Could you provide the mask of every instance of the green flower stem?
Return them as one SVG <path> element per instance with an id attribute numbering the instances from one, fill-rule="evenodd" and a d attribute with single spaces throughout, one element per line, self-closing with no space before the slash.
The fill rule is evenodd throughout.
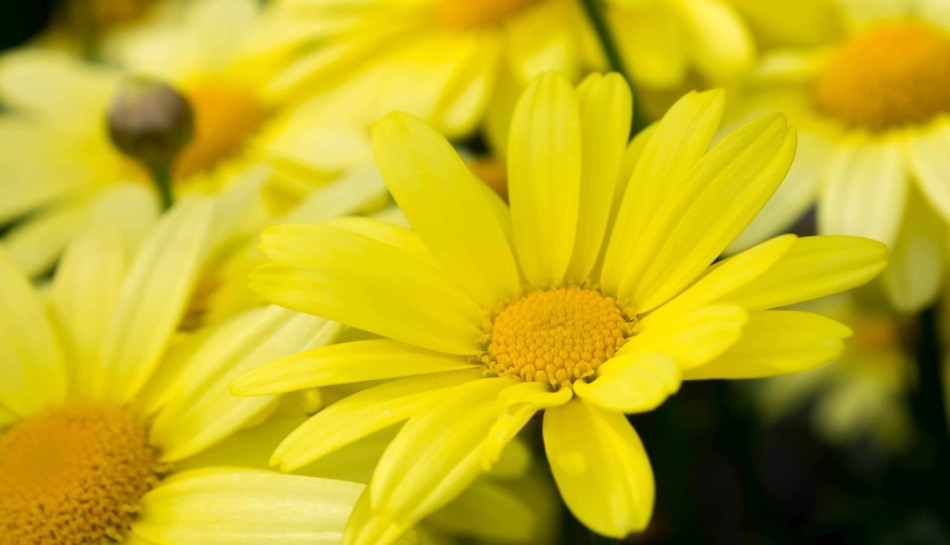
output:
<path id="1" fill-rule="evenodd" d="M 170 209 L 174 202 L 171 185 L 171 175 L 170 168 L 166 166 L 150 168 L 150 172 L 157 190 L 158 190 L 163 211 Z"/>
<path id="2" fill-rule="evenodd" d="M 611 70 L 620 74 L 628 83 L 634 93 L 633 116 L 631 124 L 631 136 L 635 135 L 648 125 L 643 113 L 640 103 L 637 99 L 632 80 L 627 71 L 623 60 L 610 29 L 603 12 L 602 0 L 581 0 L 586 13 L 597 35 L 606 57 Z"/>

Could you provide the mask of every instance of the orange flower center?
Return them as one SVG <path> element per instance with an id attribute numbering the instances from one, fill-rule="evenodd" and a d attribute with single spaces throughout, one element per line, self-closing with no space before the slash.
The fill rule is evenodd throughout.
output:
<path id="1" fill-rule="evenodd" d="M 817 79 L 813 91 L 813 98 L 816 109 L 850 127 L 876 131 L 926 122 L 938 114 L 950 111 L 950 37 L 938 28 L 921 23 L 902 22 L 880 26 L 856 37 L 842 47 Z"/>
<path id="2" fill-rule="evenodd" d="M 539 0 L 441 0 L 436 7 L 436 14 L 439 21 L 448 26 L 459 28 L 471 28 L 499 24 L 510 16 L 537 2 Z"/>
<path id="3" fill-rule="evenodd" d="M 55 543 L 68 544 L 102 543 L 107 538 L 119 541 L 127 530 L 139 500 L 157 481 L 158 454 L 148 443 L 146 426 L 121 408 L 105 405 L 74 405 L 58 408 L 19 423 L 0 438 L 0 545 L 15 545 Z"/>
<path id="4" fill-rule="evenodd" d="M 270 112 L 250 89 L 237 85 L 215 84 L 195 87 L 183 90 L 194 111 L 195 131 L 193 140 L 176 160 L 174 174 L 179 179 L 212 170 L 225 160 L 239 156 L 246 149 L 248 143 L 270 116 Z"/>
<path id="5" fill-rule="evenodd" d="M 532 292 L 497 312 L 494 318 L 490 334 L 490 341 L 482 360 L 488 368 L 499 376 L 546 383 L 557 386 L 590 376 L 624 344 L 628 328 L 622 312 L 612 297 L 605 297 L 595 290 L 571 286 Z"/>

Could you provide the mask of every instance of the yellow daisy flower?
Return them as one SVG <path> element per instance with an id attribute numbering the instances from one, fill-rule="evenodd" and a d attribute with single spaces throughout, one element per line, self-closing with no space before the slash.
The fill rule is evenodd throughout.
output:
<path id="1" fill-rule="evenodd" d="M 930 17 L 923 4 L 901 1 L 872 3 L 851 12 L 850 35 L 831 46 L 801 50 L 779 50 L 764 58 L 748 97 L 743 102 L 739 115 L 758 115 L 770 109 L 784 112 L 801 131 L 799 151 L 786 182 L 732 249 L 737 251 L 789 227 L 816 201 L 819 233 L 860 235 L 882 241 L 891 248 L 890 265 L 882 278 L 892 302 L 902 311 L 916 311 L 936 300 L 945 270 L 946 221 L 950 220 L 950 179 L 946 158 L 950 152 L 950 30 L 945 18 Z M 874 18 L 869 10 L 871 5 L 897 9 L 899 18 Z M 865 25 L 855 21 L 872 20 Z"/>
<path id="2" fill-rule="evenodd" d="M 266 207 L 260 206 L 263 217 L 284 213 L 315 188 L 371 158 L 368 143 L 343 131 L 316 126 L 308 113 L 264 91 L 272 70 L 243 56 L 244 40 L 258 20 L 258 6 L 253 0 L 200 0 L 188 3 L 171 21 L 163 18 L 111 37 L 104 46 L 122 69 L 89 64 L 60 51 L 37 49 L 19 50 L 0 57 L 0 100 L 7 110 L 0 118 L 0 163 L 7 174 L 0 183 L 0 225 L 20 220 L 4 239 L 12 258 L 31 276 L 49 270 L 72 235 L 86 225 L 118 220 L 135 225 L 152 223 L 158 212 L 148 172 L 121 154 L 111 144 L 104 118 L 123 78 L 129 74 L 152 76 L 173 84 L 189 100 L 195 113 L 195 138 L 173 164 L 173 192 L 179 197 L 195 193 L 218 193 L 241 183 L 265 187 Z"/>
<path id="3" fill-rule="evenodd" d="M 270 83 L 273 92 L 288 96 L 315 95 L 308 107 L 323 111 L 323 124 L 366 127 L 391 111 L 404 111 L 422 118 L 451 139 L 470 134 L 485 122 L 491 142 L 503 151 L 511 112 L 518 97 L 533 76 L 548 70 L 562 71 L 574 82 L 589 71 L 606 69 L 606 60 L 580 0 L 425 0 L 413 2 L 394 2 L 387 0 L 285 0 L 274 3 L 274 13 L 255 40 L 255 51 L 288 62 L 285 70 Z M 678 88 L 693 71 L 719 84 L 730 80 L 752 68 L 755 47 L 750 34 L 735 10 L 723 0 L 657 0 L 637 2 L 606 0 L 601 8 L 634 84 L 652 88 Z"/>
<path id="4" fill-rule="evenodd" d="M 901 336 L 907 325 L 904 320 L 881 306 L 849 294 L 821 300 L 801 306 L 850 324 L 855 335 L 837 361 L 827 366 L 794 375 L 769 379 L 758 385 L 756 397 L 767 420 L 774 420 L 799 410 L 811 402 L 815 403 L 811 415 L 813 426 L 825 439 L 835 444 L 850 446 L 867 439 L 874 441 L 884 450 L 893 452 L 906 448 L 914 434 L 914 427 L 909 408 L 911 390 L 916 382 L 917 367 Z"/>
<path id="5" fill-rule="evenodd" d="M 795 133 L 777 113 L 743 126 L 707 151 L 723 112 L 724 92 L 689 93 L 657 124 L 626 146 L 632 102 L 629 88 L 618 74 L 590 75 L 575 91 L 564 76 L 552 72 L 535 79 L 519 102 L 512 123 L 508 162 L 510 208 L 473 176 L 443 136 L 409 114 L 393 113 L 376 124 L 373 133 L 375 156 L 390 190 L 411 224 L 413 232 L 369 219 L 347 218 L 313 226 L 277 226 L 263 233 L 262 249 L 273 261 L 252 273 L 252 288 L 279 305 L 345 323 L 385 337 L 313 350 L 270 363 L 230 384 L 236 395 L 263 395 L 325 385 L 380 379 L 399 379 L 353 394 L 317 414 L 283 441 L 271 460 L 285 470 L 294 469 L 370 433 L 409 419 L 386 451 L 350 522 L 346 543 L 385 543 L 462 491 L 538 411 L 544 410 L 543 433 L 547 456 L 560 492 L 573 515 L 599 534 L 620 537 L 644 528 L 650 520 L 654 494 L 653 476 L 643 445 L 623 414 L 650 411 L 678 390 L 681 380 L 756 377 L 795 372 L 836 359 L 850 330 L 833 320 L 810 313 L 769 309 L 838 292 L 868 281 L 885 266 L 883 244 L 855 237 L 779 237 L 723 262 L 711 264 L 778 187 L 795 153 Z"/>
<path id="6" fill-rule="evenodd" d="M 339 543 L 348 516 L 364 486 L 354 482 L 285 475 L 263 470 L 225 468 L 234 457 L 210 456 L 180 472 L 178 464 L 209 450 L 243 428 L 255 424 L 275 408 L 279 398 L 238 399 L 228 395 L 227 384 L 235 377 L 276 357 L 329 343 L 342 325 L 274 307 L 242 313 L 221 325 L 184 337 L 175 332 L 201 265 L 220 236 L 223 220 L 216 202 L 191 200 L 173 208 L 134 255 L 117 228 L 98 228 L 76 237 L 66 250 L 47 297 L 42 299 L 6 253 L 0 250 L 0 545 L 99 543 L 118 541 L 135 544 L 234 543 Z M 234 440 L 230 449 L 239 452 L 257 443 Z"/>

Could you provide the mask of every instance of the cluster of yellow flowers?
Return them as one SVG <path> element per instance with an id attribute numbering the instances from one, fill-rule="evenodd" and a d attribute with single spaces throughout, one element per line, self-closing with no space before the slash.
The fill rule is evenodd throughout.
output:
<path id="1" fill-rule="evenodd" d="M 841 442 L 870 433 L 891 448 L 910 441 L 906 400 L 917 370 L 899 335 L 905 321 L 941 298 L 950 223 L 950 2 L 940 0 L 270 0 L 93 0 L 86 17 L 52 27 L 32 44 L 0 54 L 0 290 L 0 545 L 127 543 L 133 545 L 342 543 L 352 545 L 476 542 L 552 543 L 560 504 L 593 533 L 619 539 L 650 526 L 656 490 L 648 451 L 625 415 L 654 410 L 689 380 L 762 378 L 804 372 L 757 383 L 764 417 L 780 416 L 821 391 L 814 417 L 821 432 Z M 801 235 L 814 208 L 818 235 Z M 529 447 L 531 435 L 543 436 L 543 453 Z"/>

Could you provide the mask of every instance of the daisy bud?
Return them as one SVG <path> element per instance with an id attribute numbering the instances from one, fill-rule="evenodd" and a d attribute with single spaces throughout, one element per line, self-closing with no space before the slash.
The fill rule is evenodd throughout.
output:
<path id="1" fill-rule="evenodd" d="M 185 98 L 169 85 L 145 78 L 131 78 L 122 84 L 113 99 L 108 112 L 108 122 L 110 137 L 115 146 L 124 154 L 140 161 L 154 173 L 158 171 L 167 172 L 176 156 L 192 139 L 194 131 L 194 114 L 191 106 Z"/>

